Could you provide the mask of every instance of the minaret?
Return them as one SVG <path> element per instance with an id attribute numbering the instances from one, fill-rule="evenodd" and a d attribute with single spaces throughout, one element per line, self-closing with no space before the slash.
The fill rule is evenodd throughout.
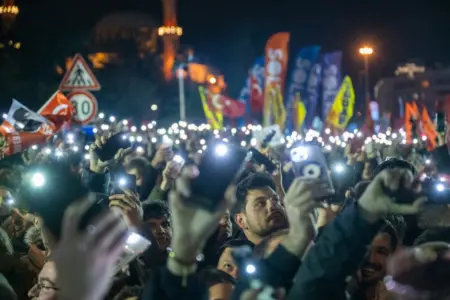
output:
<path id="1" fill-rule="evenodd" d="M 162 37 L 164 50 L 163 53 L 163 72 L 166 80 L 170 80 L 173 76 L 173 67 L 177 53 L 179 45 L 179 39 L 183 32 L 181 27 L 177 26 L 176 7 L 175 0 L 163 0 L 163 19 L 164 25 L 158 28 L 158 34 Z"/>
<path id="2" fill-rule="evenodd" d="M 9 30 L 13 24 L 19 12 L 19 8 L 15 5 L 14 0 L 3 0 L 1 5 L 0 6 L 0 14 L 2 21 L 2 34 L 6 34 Z"/>

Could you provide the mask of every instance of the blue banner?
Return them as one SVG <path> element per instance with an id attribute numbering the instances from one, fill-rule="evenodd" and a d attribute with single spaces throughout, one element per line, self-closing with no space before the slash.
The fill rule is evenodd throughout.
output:
<path id="1" fill-rule="evenodd" d="M 295 60 L 295 65 L 293 68 L 289 78 L 285 100 L 286 118 L 285 128 L 290 132 L 297 129 L 295 118 L 294 105 L 298 94 L 300 94 L 300 99 L 304 102 L 307 109 L 307 114 L 309 114 L 307 96 L 306 90 L 310 72 L 319 55 L 321 47 L 319 46 L 308 46 L 301 49 L 298 53 Z"/>
<path id="2" fill-rule="evenodd" d="M 252 67 L 250 68 L 249 73 L 244 86 L 241 91 L 237 100 L 245 104 L 246 108 L 245 114 L 243 118 L 239 118 L 238 123 L 242 126 L 245 122 L 246 117 L 251 123 L 251 105 L 250 98 L 252 89 L 251 84 L 251 77 L 255 78 L 262 86 L 264 82 L 264 65 L 265 61 L 264 56 L 261 56 L 256 59 Z"/>
<path id="3" fill-rule="evenodd" d="M 342 51 L 335 51 L 337 52 L 327 53 L 323 55 L 322 64 L 323 73 L 322 92 L 322 119 L 326 120 L 329 111 L 334 101 L 342 80 L 341 71 Z"/>
<path id="4" fill-rule="evenodd" d="M 320 62 L 316 62 L 311 68 L 306 89 L 304 100 L 307 113 L 304 124 L 308 128 L 314 127 L 314 121 L 317 116 L 317 109 L 319 102 L 319 91 L 320 85 L 322 81 L 322 66 Z"/>

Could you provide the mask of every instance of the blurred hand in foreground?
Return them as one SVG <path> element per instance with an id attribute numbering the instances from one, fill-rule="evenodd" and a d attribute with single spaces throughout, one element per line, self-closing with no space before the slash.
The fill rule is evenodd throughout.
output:
<path id="1" fill-rule="evenodd" d="M 55 263 L 57 270 L 57 281 L 56 283 L 59 288 L 59 295 L 58 299 L 69 299 L 100 300 L 104 298 L 113 280 L 115 264 L 123 250 L 125 243 L 127 234 L 127 227 L 124 220 L 117 212 L 111 211 L 107 211 L 95 219 L 92 224 L 87 227 L 91 230 L 79 231 L 78 226 L 82 217 L 93 203 L 93 200 L 82 200 L 69 206 L 65 213 L 63 220 L 61 240 L 57 244 L 52 253 L 52 258 Z"/>
<path id="2" fill-rule="evenodd" d="M 218 228 L 220 220 L 229 208 L 230 211 L 236 201 L 235 194 L 235 187 L 230 185 L 225 194 L 225 199 L 222 200 L 215 212 L 210 212 L 194 206 L 190 206 L 186 204 L 193 195 L 191 193 L 191 188 L 190 184 L 191 180 L 198 176 L 198 169 L 194 166 L 188 166 L 183 169 L 181 174 L 176 181 L 175 189 L 170 192 L 169 197 L 169 202 L 172 215 L 172 225 L 173 231 L 172 244 L 172 248 L 178 257 L 184 261 L 190 262 L 194 262 L 197 255 L 203 248 L 207 240 L 214 232 Z"/>

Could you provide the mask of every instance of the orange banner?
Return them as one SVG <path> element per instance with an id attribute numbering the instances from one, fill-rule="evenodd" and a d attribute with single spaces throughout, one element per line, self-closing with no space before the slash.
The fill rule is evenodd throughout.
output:
<path id="1" fill-rule="evenodd" d="M 438 134 L 433 122 L 429 116 L 429 115 L 426 108 L 424 107 L 422 111 L 422 117 L 421 119 L 423 128 L 427 137 L 427 142 L 428 140 L 427 147 L 427 151 L 431 151 L 436 148 L 437 144 L 437 142 Z"/>
<path id="2" fill-rule="evenodd" d="M 290 34 L 286 32 L 282 32 L 274 34 L 270 37 L 266 44 L 265 53 L 265 68 L 264 101 L 263 123 L 266 127 L 273 123 L 272 109 L 273 105 L 272 101 L 273 97 L 271 97 L 271 91 L 276 90 L 284 91 L 286 71 L 287 71 L 288 55 L 288 47 Z"/>

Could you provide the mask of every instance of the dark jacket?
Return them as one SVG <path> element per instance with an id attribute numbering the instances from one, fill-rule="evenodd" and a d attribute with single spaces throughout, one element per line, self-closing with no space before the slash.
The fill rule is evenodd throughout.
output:
<path id="1" fill-rule="evenodd" d="M 358 208 L 357 203 L 349 206 L 330 223 L 323 228 L 321 234 L 316 243 L 310 250 L 304 259 L 295 279 L 295 283 L 288 295 L 287 300 L 319 300 L 331 299 L 340 300 L 346 299 L 346 278 L 355 273 L 367 250 L 367 247 L 371 242 L 381 227 L 382 223 L 369 224 L 363 217 Z"/>

